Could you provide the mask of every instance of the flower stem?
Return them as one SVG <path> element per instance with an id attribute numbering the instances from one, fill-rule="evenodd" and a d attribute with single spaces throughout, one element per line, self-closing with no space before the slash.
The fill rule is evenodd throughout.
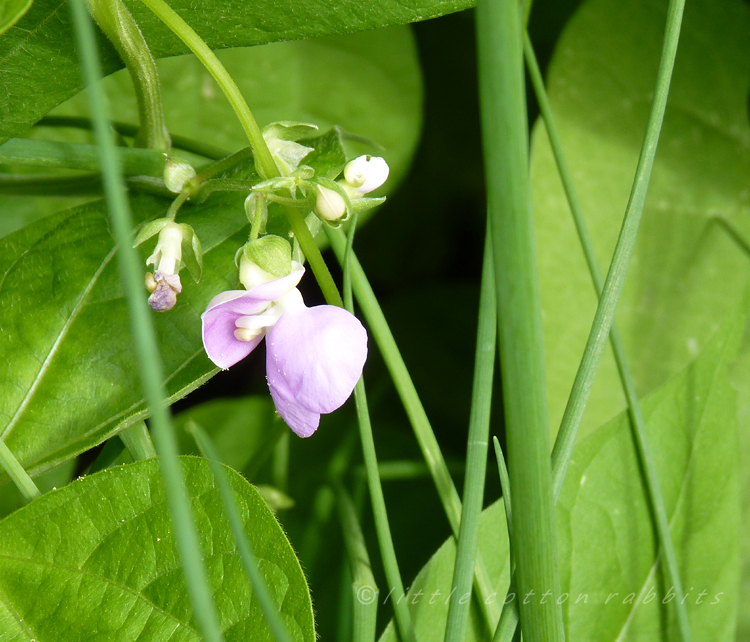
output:
<path id="1" fill-rule="evenodd" d="M 15 456 L 2 439 L 0 439 L 0 465 L 6 472 L 27 501 L 31 501 L 41 496 L 41 493 L 31 478 L 20 463 Z"/>
<path id="2" fill-rule="evenodd" d="M 146 42 L 134 18 L 122 0 L 87 0 L 88 7 L 96 22 L 115 47 L 127 68 L 134 86 L 139 115 L 140 129 L 135 140 L 138 146 L 165 151 L 170 149 L 171 143 L 164 119 L 160 87 L 156 65 Z"/>
<path id="3" fill-rule="evenodd" d="M 188 591 L 197 625 L 206 642 L 221 642 L 223 638 L 216 608 L 212 598 L 209 579 L 203 561 L 199 538 L 185 486 L 171 419 L 166 402 L 163 369 L 159 354 L 150 310 L 143 295 L 142 272 L 139 265 L 139 259 L 131 240 L 132 221 L 122 179 L 119 157 L 115 152 L 112 133 L 107 121 L 104 100 L 99 82 L 101 73 L 93 28 L 83 0 L 72 0 L 70 4 L 85 81 L 89 88 L 89 104 L 98 144 L 104 185 L 114 236 L 118 246 L 120 277 L 128 304 L 132 332 L 146 401 L 151 413 L 154 439 L 160 461 L 167 503 L 174 527 L 176 543 L 183 566 Z"/>
<path id="4" fill-rule="evenodd" d="M 118 433 L 122 441 L 134 460 L 143 460 L 158 457 L 145 423 L 141 421 Z"/>
<path id="5" fill-rule="evenodd" d="M 98 171 L 100 167 L 97 152 L 97 146 L 90 145 L 14 138 L 0 145 L 0 165 L 31 166 L 39 167 L 75 169 L 89 171 Z M 125 175 L 163 176 L 165 164 L 164 154 L 155 150 L 138 149 L 117 147 L 114 152 Z"/>
<path id="6" fill-rule="evenodd" d="M 310 231 L 300 210 L 292 207 L 286 207 L 285 211 L 291 226 L 292 231 L 311 267 L 325 298 L 328 304 L 343 307 L 343 302 L 340 294 Z"/>
<path id="7" fill-rule="evenodd" d="M 463 502 L 452 587 L 459 597 L 469 593 L 471 589 L 477 551 L 478 534 L 484 493 L 495 359 L 497 328 L 497 320 L 493 273 L 492 247 L 488 228 L 485 244 L 479 307 L 479 316 L 471 410 L 469 424 Z M 446 627 L 446 642 L 461 642 L 465 639 L 470 605 L 469 600 L 451 600 Z"/>
<path id="8" fill-rule="evenodd" d="M 214 78 L 233 108 L 249 140 L 255 157 L 256 169 L 262 178 L 269 179 L 280 175 L 279 171 L 254 117 L 235 82 L 212 51 L 190 26 L 162 0 L 141 0 L 145 5 L 177 35 L 196 56 Z M 294 208 L 285 208 L 291 227 L 328 303 L 342 307 L 342 300 L 334 281 L 308 228 L 301 213 Z"/>
<path id="9" fill-rule="evenodd" d="M 213 77 L 229 101 L 239 120 L 252 146 L 256 161 L 256 169 L 263 178 L 272 178 L 278 175 L 278 170 L 255 119 L 235 82 L 210 48 L 186 22 L 163 0 L 141 0 L 196 56 Z"/>
<path id="10" fill-rule="evenodd" d="M 364 461 L 379 546 L 388 585 L 398 596 L 393 603 L 396 622 L 401 639 L 405 642 L 417 642 L 407 601 L 400 599 L 405 593 L 394 547 L 379 473 L 378 464 L 368 407 L 363 377 L 360 378 L 355 387 L 354 394 Z M 354 314 L 351 276 L 353 260 L 352 246 L 357 220 L 356 212 L 351 221 L 345 251 L 346 261 L 343 265 L 346 286 L 344 290 L 345 308 Z"/>
<path id="11" fill-rule="evenodd" d="M 610 332 L 610 339 L 621 382 L 628 404 L 633 436 L 644 473 L 645 483 L 656 522 L 657 535 L 663 552 L 665 568 L 676 597 L 674 601 L 679 629 L 683 642 L 691 639 L 686 608 L 683 601 L 683 591 L 663 497 L 655 464 L 648 440 L 646 426 L 620 335 L 613 319 Z M 554 156 L 597 296 L 601 296 L 604 285 L 593 245 L 565 158 L 542 77 L 530 38 L 526 32 L 524 44 L 527 65 Z M 562 478 L 556 488 L 556 496 L 562 487 Z M 558 462 L 558 469 L 564 472 L 564 467 Z"/>

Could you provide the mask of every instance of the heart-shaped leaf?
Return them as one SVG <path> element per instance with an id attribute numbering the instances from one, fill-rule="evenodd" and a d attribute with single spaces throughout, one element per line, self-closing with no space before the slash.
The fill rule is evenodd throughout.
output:
<path id="1" fill-rule="evenodd" d="M 157 459 L 112 468 L 43 496 L 0 522 L 0 630 L 8 640 L 30 642 L 91 640 L 161 642 L 167 639 L 199 642 L 201 638 L 196 629 L 165 500 Z M 204 459 L 184 457 L 182 465 L 224 637 L 226 641 L 274 640 L 243 570 L 210 468 Z M 282 619 L 294 641 L 316 641 L 310 596 L 302 569 L 284 533 L 260 494 L 239 475 L 227 468 L 228 478 L 246 531 L 273 599 L 279 606 Z"/>

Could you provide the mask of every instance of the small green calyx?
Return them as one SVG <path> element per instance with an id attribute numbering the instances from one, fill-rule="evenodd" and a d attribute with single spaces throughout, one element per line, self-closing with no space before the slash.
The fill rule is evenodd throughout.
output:
<path id="1" fill-rule="evenodd" d="M 289 275 L 292 269 L 292 252 L 290 243 L 284 238 L 273 235 L 268 235 L 249 242 L 244 247 L 244 256 L 253 264 L 265 272 L 279 278 Z"/>

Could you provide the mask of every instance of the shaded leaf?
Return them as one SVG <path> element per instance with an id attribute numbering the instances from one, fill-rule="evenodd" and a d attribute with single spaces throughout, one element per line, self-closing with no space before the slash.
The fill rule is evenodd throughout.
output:
<path id="1" fill-rule="evenodd" d="M 503 573 L 496 600 L 560 599 L 564 612 L 567 639 L 586 642 L 652 642 L 672 639 L 676 629 L 668 599 L 669 589 L 664 583 L 650 511 L 627 414 L 621 414 L 577 443 L 556 512 L 562 583 L 561 594 L 543 596 L 548 587 L 538 587 L 532 596 L 506 596 L 508 551 L 504 511 L 500 500 L 483 512 L 478 544 L 493 579 Z M 697 360 L 643 402 L 649 437 L 663 491 L 684 588 L 692 632 L 695 640 L 727 641 L 732 639 L 738 598 L 739 508 L 739 461 L 735 411 L 736 399 L 725 372 L 736 351 L 743 319 L 715 335 Z M 452 537 L 442 546 L 413 582 L 408 598 L 419 640 L 443 641 L 456 549 Z M 466 640 L 485 640 L 475 604 Z M 390 623 L 380 642 L 396 642 L 395 628 Z"/>
<path id="2" fill-rule="evenodd" d="M 693 360 L 731 311 L 750 280 L 749 258 L 714 217 L 726 218 L 746 241 L 750 238 L 750 134 L 746 102 L 750 87 L 750 59 L 747 55 L 750 30 L 750 8 L 739 0 L 698 0 L 688 3 L 665 120 L 635 252 L 616 315 L 639 395 L 650 393 Z M 559 131 L 602 269 L 606 271 L 621 224 L 644 132 L 661 49 L 666 5 L 658 0 L 588 0 L 569 23 L 559 43 L 548 73 L 549 94 Z M 595 312 L 596 298 L 541 122 L 534 130 L 531 171 L 537 234 L 550 408 L 552 427 L 558 426 Z M 608 347 L 595 382 L 583 422 L 584 434 L 626 407 L 614 360 Z"/>
<path id="3" fill-rule="evenodd" d="M 199 641 L 178 557 L 156 459 L 107 470 L 78 481 L 58 491 L 47 494 L 0 523 L 0 628 L 8 641 L 65 640 L 72 642 L 96 639 L 118 641 L 138 640 L 160 642 L 166 639 Z M 198 458 L 182 458 L 182 464 L 225 640 L 274 640 L 242 567 L 207 461 Z M 259 493 L 235 472 L 227 471 L 242 519 L 272 595 L 280 606 L 282 619 L 294 640 L 315 642 L 310 596 L 302 570 L 286 537 Z"/>
<path id="4" fill-rule="evenodd" d="M 288 429 L 276 414 L 270 395 L 229 399 L 217 399 L 203 403 L 180 413 L 174 417 L 174 424 L 180 444 L 180 452 L 184 454 L 200 454 L 192 436 L 185 429 L 187 422 L 193 421 L 203 428 L 210 436 L 223 463 L 243 473 L 252 481 L 260 467 L 267 458 L 278 440 Z"/>
<path id="5" fill-rule="evenodd" d="M 727 377 L 727 366 L 736 353 L 744 321 L 743 317 L 714 335 L 697 360 L 643 402 L 643 409 L 677 557 L 693 639 L 727 642 L 733 639 L 739 592 L 739 456 L 735 395 Z M 647 642 L 675 640 L 677 629 L 670 597 L 670 587 L 659 562 L 655 533 L 627 415 L 622 414 L 581 441 L 575 449 L 558 506 L 558 532 L 562 570 L 562 590 L 570 595 L 563 608 L 568 638 L 588 642 L 614 641 Z"/>
<path id="6" fill-rule="evenodd" d="M 394 0 L 379 0 L 362 4 L 359 0 L 316 0 L 304 3 L 280 3 L 275 0 L 259 2 L 192 2 L 188 0 L 176 0 L 170 4 L 212 48 L 249 46 L 272 42 L 347 33 L 426 19 L 468 8 L 474 4 L 469 0 L 440 0 L 405 4 Z M 82 88 L 74 35 L 71 27 L 67 3 L 63 0 L 37 0 L 21 22 L 9 31 L 0 42 L 0 83 L 8 90 L 0 95 L 0 142 L 22 132 L 54 107 L 72 96 Z M 187 53 L 186 47 L 139 1 L 129 0 L 127 4 L 140 27 L 153 54 L 157 58 Z M 105 75 L 123 67 L 114 50 L 102 37 L 100 44 Z M 301 120 L 280 115 L 273 119 Z"/>

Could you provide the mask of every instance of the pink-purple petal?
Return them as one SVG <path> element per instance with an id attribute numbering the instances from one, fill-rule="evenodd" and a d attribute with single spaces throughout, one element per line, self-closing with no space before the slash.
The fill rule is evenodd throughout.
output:
<path id="1" fill-rule="evenodd" d="M 267 375 L 272 394 L 283 401 L 284 411 L 278 411 L 298 434 L 309 429 L 309 425 L 293 425 L 297 415 L 305 417 L 309 414 L 328 413 L 340 407 L 348 398 L 361 375 L 362 369 L 367 356 L 367 333 L 358 319 L 343 309 L 333 306 L 319 306 L 290 313 L 285 313 L 268 333 L 267 344 Z M 292 418 L 292 423 L 286 419 L 285 414 Z"/>
<path id="2" fill-rule="evenodd" d="M 320 419 L 320 414 L 309 410 L 297 402 L 292 398 L 286 396 L 278 389 L 270 386 L 270 392 L 278 413 L 288 426 L 300 437 L 304 438 L 309 437 L 315 432 L 319 425 Z"/>

